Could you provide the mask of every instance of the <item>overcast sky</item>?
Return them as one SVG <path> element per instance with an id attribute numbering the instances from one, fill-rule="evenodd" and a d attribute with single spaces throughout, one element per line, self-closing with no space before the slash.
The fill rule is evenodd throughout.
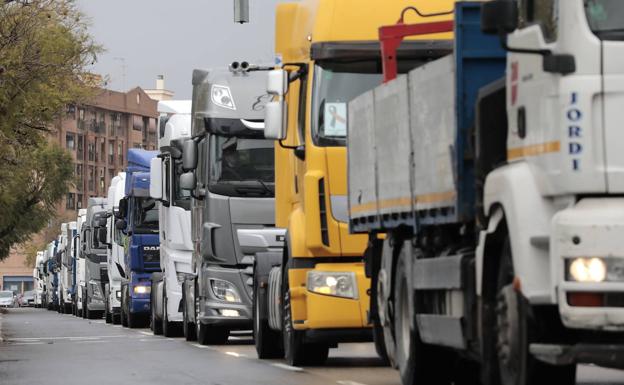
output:
<path id="1" fill-rule="evenodd" d="M 242 25 L 233 23 L 233 0 L 77 0 L 78 6 L 91 20 L 91 32 L 97 42 L 104 46 L 105 50 L 94 67 L 93 71 L 109 77 L 110 81 L 107 87 L 116 90 L 127 90 L 136 86 L 149 89 L 155 87 L 156 75 L 164 74 L 166 88 L 175 92 L 175 99 L 191 98 L 191 77 L 193 68 L 207 68 L 226 65 L 234 60 L 266 63 L 274 61 L 274 9 L 279 0 L 250 0 L 250 15 L 251 23 Z"/>

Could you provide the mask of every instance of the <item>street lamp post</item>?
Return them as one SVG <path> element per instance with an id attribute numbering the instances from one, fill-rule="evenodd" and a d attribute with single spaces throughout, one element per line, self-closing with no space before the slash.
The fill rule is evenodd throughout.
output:
<path id="1" fill-rule="evenodd" d="M 249 22 L 249 0 L 234 0 L 234 22 L 242 24 Z"/>

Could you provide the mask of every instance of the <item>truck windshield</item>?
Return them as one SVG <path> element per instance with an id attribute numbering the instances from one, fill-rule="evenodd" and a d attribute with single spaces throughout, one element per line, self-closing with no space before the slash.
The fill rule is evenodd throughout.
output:
<path id="1" fill-rule="evenodd" d="M 374 62 L 324 63 L 315 65 L 313 88 L 312 124 L 315 143 L 320 146 L 344 146 L 346 142 L 347 130 L 347 103 L 359 95 L 373 88 L 381 83 L 382 77 L 378 63 Z"/>
<path id="2" fill-rule="evenodd" d="M 209 190 L 216 194 L 232 196 L 260 196 L 264 197 L 273 196 L 274 192 L 274 141 L 263 139 L 251 139 L 211 135 L 209 155 Z"/>
<path id="3" fill-rule="evenodd" d="M 133 232 L 136 233 L 152 233 L 158 231 L 158 211 L 155 200 L 151 198 L 135 198 L 136 211 L 134 209 L 133 222 L 134 227 Z"/>
<path id="4" fill-rule="evenodd" d="M 585 0 L 585 9 L 589 25 L 592 31 L 602 40 L 624 40 L 624 2 L 621 0 Z"/>

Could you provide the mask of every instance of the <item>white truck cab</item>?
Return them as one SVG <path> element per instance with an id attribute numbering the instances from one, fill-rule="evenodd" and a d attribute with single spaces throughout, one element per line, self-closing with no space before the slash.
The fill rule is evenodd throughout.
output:
<path id="1" fill-rule="evenodd" d="M 107 218 L 107 262 L 108 282 L 105 286 L 105 318 L 110 318 L 113 324 L 117 324 L 121 323 L 121 284 L 124 262 L 124 249 L 123 238 L 120 230 L 116 229 L 115 224 L 115 216 L 112 214 L 119 210 L 119 202 L 125 195 L 125 172 L 121 172 L 112 179 L 108 192 L 108 196 L 107 209 L 111 215 Z"/>
<path id="2" fill-rule="evenodd" d="M 182 151 L 184 141 L 191 137 L 191 100 L 173 100 L 171 101 L 160 101 L 158 105 L 159 116 L 159 143 L 160 155 L 152 160 L 150 174 L 150 195 L 159 202 L 160 265 L 163 273 L 154 273 L 152 277 L 152 306 L 151 327 L 155 334 L 173 335 L 181 332 L 183 316 L 181 310 L 182 286 L 185 276 L 193 274 L 192 263 L 192 254 L 190 194 L 178 187 L 179 176 L 185 172 L 182 168 Z"/>

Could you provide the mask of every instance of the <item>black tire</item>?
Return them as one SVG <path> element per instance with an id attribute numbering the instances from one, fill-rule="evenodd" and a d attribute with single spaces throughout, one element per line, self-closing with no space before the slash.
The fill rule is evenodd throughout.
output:
<path id="1" fill-rule="evenodd" d="M 264 292 L 267 288 L 260 288 L 259 280 L 258 276 L 254 274 L 253 289 L 253 334 L 255 346 L 259 359 L 284 358 L 284 347 L 280 332 L 272 330 L 269 326 L 267 316 L 261 317 L 261 306 L 260 301 L 265 301 L 263 308 L 267 309 L 268 304 Z"/>
<path id="2" fill-rule="evenodd" d="M 151 307 L 150 327 L 155 335 L 162 335 L 163 333 L 162 327 L 162 323 L 161 319 L 157 317 L 156 312 L 156 306 L 154 306 L 155 302 L 155 286 L 153 281 L 152 283 L 151 295 L 150 302 L 151 304 L 150 309 Z"/>
<path id="3" fill-rule="evenodd" d="M 123 287 L 122 288 L 122 297 L 121 295 L 122 301 L 121 299 L 120 313 L 121 323 L 123 327 L 128 327 L 128 318 L 126 312 L 126 308 L 125 291 Z"/>
<path id="4" fill-rule="evenodd" d="M 162 325 L 161 327 L 163 336 L 168 337 L 177 337 L 181 334 L 180 331 L 180 325 L 176 322 L 170 322 L 168 318 L 167 305 L 168 307 L 168 300 L 166 294 L 166 284 L 163 284 L 163 310 Z"/>
<path id="5" fill-rule="evenodd" d="M 539 319 L 526 299 L 519 291 L 514 288 L 514 279 L 515 275 L 509 237 L 507 237 L 503 244 L 497 278 L 495 315 L 494 319 L 496 336 L 494 340 L 495 344 L 492 348 L 496 352 L 494 378 L 490 379 L 490 383 L 501 383 L 505 385 L 527 385 L 540 383 L 549 384 L 571 385 L 576 383 L 576 365 L 560 366 L 549 365 L 533 358 L 529 351 L 530 342 L 539 341 L 557 334 L 557 327 L 548 327 L 543 330 L 539 330 L 542 325 L 549 324 L 547 320 Z"/>
<path id="6" fill-rule="evenodd" d="M 182 288 L 182 301 L 183 323 L 183 334 L 187 342 L 188 341 L 196 341 L 196 330 L 194 324 L 191 324 L 189 311 L 193 311 L 195 309 L 189 309 L 187 302 L 186 294 L 187 290 L 188 282 L 184 281 Z"/>
<path id="7" fill-rule="evenodd" d="M 316 366 L 321 365 L 326 361 L 329 351 L 329 346 L 324 344 L 317 344 L 305 343 L 305 332 L 293 329 L 289 288 L 288 267 L 285 263 L 282 273 L 282 327 L 284 351 L 285 361 L 292 366 Z"/>
<path id="8" fill-rule="evenodd" d="M 87 308 L 88 310 L 87 303 L 87 297 L 86 288 L 83 288 L 82 291 L 83 291 L 82 300 L 83 305 L 82 310 L 82 318 L 85 319 L 87 318 Z"/>
<path id="9" fill-rule="evenodd" d="M 395 362 L 398 368 L 403 385 L 432 384 L 450 384 L 449 371 L 450 362 L 442 353 L 440 348 L 425 344 L 421 340 L 412 318 L 416 312 L 415 306 L 416 302 L 414 294 L 409 283 L 411 268 L 410 256 L 405 252 L 400 252 L 396 268 L 396 276 L 394 282 L 394 324 L 396 348 L 395 353 Z"/>

